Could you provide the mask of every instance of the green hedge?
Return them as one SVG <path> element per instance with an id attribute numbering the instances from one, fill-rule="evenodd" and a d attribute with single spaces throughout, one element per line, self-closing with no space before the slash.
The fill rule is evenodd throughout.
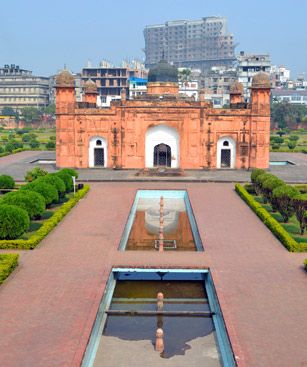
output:
<path id="1" fill-rule="evenodd" d="M 43 150 L 45 149 L 38 148 L 34 149 L 26 148 L 17 148 L 19 149 L 15 149 L 11 152 L 6 152 L 0 153 L 0 157 L 2 157 L 18 153 L 20 152 L 33 150 L 38 151 Z"/>
<path id="2" fill-rule="evenodd" d="M 281 225 L 278 221 L 273 218 L 266 209 L 263 208 L 261 204 L 254 200 L 254 198 L 239 184 L 235 184 L 235 190 L 239 195 L 250 207 L 263 222 L 290 252 L 307 252 L 307 244 L 301 244 L 297 243 Z"/>
<path id="3" fill-rule="evenodd" d="M 46 220 L 40 228 L 27 240 L 18 239 L 16 240 L 0 240 L 0 249 L 31 249 L 35 248 L 42 239 L 53 229 L 80 199 L 84 197 L 89 190 L 89 186 L 85 185 L 81 190 L 77 191 L 76 195 L 68 201 L 62 205 L 59 209 L 54 212 L 53 216 Z"/>
<path id="4" fill-rule="evenodd" d="M 19 255 L 17 254 L 0 254 L 0 284 L 4 283 L 3 282 L 10 274 L 15 268 L 18 264 Z"/>
<path id="5" fill-rule="evenodd" d="M 304 262 L 304 268 L 307 272 L 307 259 L 305 259 Z"/>

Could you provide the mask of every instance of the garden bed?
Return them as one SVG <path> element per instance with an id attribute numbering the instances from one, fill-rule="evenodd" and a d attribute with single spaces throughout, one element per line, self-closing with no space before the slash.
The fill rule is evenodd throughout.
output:
<path id="1" fill-rule="evenodd" d="M 250 207 L 264 223 L 281 242 L 290 252 L 307 252 L 307 234 L 299 235 L 300 231 L 298 223 L 295 217 L 293 216 L 290 218 L 289 223 L 283 223 L 281 215 L 277 212 L 273 213 L 270 204 L 264 204 L 262 198 L 252 194 L 249 194 L 242 185 L 236 183 L 235 190 L 239 195 Z"/>
<path id="2" fill-rule="evenodd" d="M 29 230 L 23 234 L 20 238 L 12 240 L 0 240 L 0 249 L 31 249 L 35 248 L 42 239 L 54 228 L 79 200 L 85 196 L 89 189 L 89 185 L 86 185 L 76 193 L 74 197 L 72 193 L 71 193 L 66 196 L 68 200 L 64 203 L 58 204 L 45 211 L 42 219 L 38 220 L 32 220 L 30 226 Z"/>
<path id="3" fill-rule="evenodd" d="M 0 254 L 0 286 L 3 282 L 11 273 L 16 267 L 18 265 L 18 261 L 19 255 L 17 254 Z"/>

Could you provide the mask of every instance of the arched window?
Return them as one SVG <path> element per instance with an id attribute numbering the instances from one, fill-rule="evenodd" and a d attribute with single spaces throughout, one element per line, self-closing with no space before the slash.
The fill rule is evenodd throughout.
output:
<path id="1" fill-rule="evenodd" d="M 224 141 L 223 144 L 223 146 L 229 146 L 229 142 L 228 141 Z"/>
<path id="2" fill-rule="evenodd" d="M 101 146 L 102 145 L 102 141 L 101 140 L 97 140 L 96 143 L 97 146 Z"/>

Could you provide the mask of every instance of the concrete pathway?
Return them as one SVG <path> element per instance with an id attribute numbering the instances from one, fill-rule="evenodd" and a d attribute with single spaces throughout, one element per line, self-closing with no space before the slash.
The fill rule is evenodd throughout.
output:
<path id="1" fill-rule="evenodd" d="M 81 362 L 110 270 L 114 266 L 132 266 L 201 268 L 210 266 L 231 341 L 239 366 L 257 367 L 262 366 L 274 367 L 307 366 L 307 322 L 306 311 L 307 277 L 301 266 L 307 254 L 289 254 L 233 190 L 233 184 L 127 183 L 93 183 L 90 192 L 47 237 L 36 250 L 21 253 L 21 264 L 0 289 L 0 366 L 10 367 L 67 366 L 79 366 Z M 203 253 L 189 252 L 176 253 L 120 252 L 117 249 L 137 188 L 187 188 L 205 249 Z"/>

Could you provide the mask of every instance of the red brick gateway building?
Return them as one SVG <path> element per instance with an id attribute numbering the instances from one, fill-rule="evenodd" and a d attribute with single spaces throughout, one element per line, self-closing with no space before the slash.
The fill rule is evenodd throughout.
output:
<path id="1" fill-rule="evenodd" d="M 230 168 L 235 169 L 268 168 L 269 162 L 270 116 L 270 81 L 266 74 L 260 73 L 255 76 L 252 83 L 250 104 L 243 102 L 243 86 L 237 82 L 232 85 L 230 93 L 230 109 L 214 109 L 210 103 L 206 102 L 204 93 L 200 91 L 200 100 L 196 101 L 192 98 L 179 95 L 178 88 L 177 69 L 163 60 L 149 71 L 147 95 L 128 101 L 124 90 L 120 101 L 112 101 L 110 108 L 98 108 L 96 104 L 97 94 L 96 84 L 90 80 L 84 84 L 84 100 L 76 103 L 74 78 L 66 69 L 57 75 L 56 88 L 57 137 L 56 150 L 57 167 L 136 169 L 163 167 L 177 169 L 211 169 Z"/>

